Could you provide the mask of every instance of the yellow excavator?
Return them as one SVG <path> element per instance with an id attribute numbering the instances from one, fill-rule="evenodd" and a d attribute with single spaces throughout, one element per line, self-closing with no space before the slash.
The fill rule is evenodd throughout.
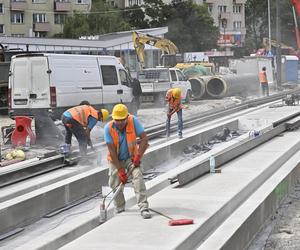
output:
<path id="1" fill-rule="evenodd" d="M 174 67 L 177 63 L 177 56 L 176 56 L 179 52 L 179 51 L 176 45 L 171 41 L 167 39 L 150 35 L 148 34 L 143 34 L 136 31 L 132 31 L 132 37 L 134 45 L 134 46 L 141 68 L 145 68 L 145 54 L 144 50 L 145 44 L 161 49 L 164 53 L 161 58 L 162 64 L 163 66 L 168 67 Z"/>

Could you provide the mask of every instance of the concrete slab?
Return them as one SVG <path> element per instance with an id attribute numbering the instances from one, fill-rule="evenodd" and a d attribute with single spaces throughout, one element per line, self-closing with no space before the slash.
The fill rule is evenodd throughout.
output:
<path id="1" fill-rule="evenodd" d="M 124 213 L 119 215 L 76 240 L 61 248 L 62 250 L 73 249 L 132 249 L 136 248 L 151 249 L 193 249 L 197 244 L 211 233 L 243 202 L 271 175 L 300 148 L 300 132 L 293 133 L 284 133 L 283 137 L 278 137 L 271 141 L 266 143 L 229 163 L 224 166 L 221 174 L 213 174 L 206 176 L 187 185 L 182 188 L 168 187 L 149 198 L 151 207 L 169 215 L 174 218 L 192 218 L 196 221 L 194 225 L 175 227 L 171 227 L 166 224 L 168 220 L 160 216 L 156 215 L 150 220 L 144 220 L 140 217 L 136 206 Z"/>

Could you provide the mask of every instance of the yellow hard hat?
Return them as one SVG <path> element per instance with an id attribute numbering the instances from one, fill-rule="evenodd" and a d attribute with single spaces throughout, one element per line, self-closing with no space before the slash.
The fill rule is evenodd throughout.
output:
<path id="1" fill-rule="evenodd" d="M 101 109 L 100 111 L 102 114 L 102 121 L 106 121 L 109 117 L 109 111 L 106 109 Z"/>
<path id="2" fill-rule="evenodd" d="M 116 104 L 113 109 L 112 112 L 112 118 L 115 120 L 121 120 L 126 119 L 128 115 L 128 111 L 127 107 L 123 104 Z"/>
<path id="3" fill-rule="evenodd" d="M 180 98 L 181 96 L 181 89 L 179 88 L 174 88 L 172 91 L 172 96 L 176 99 Z"/>

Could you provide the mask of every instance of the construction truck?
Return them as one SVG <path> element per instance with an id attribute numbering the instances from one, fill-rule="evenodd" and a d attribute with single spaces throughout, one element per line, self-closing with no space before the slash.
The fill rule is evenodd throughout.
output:
<path id="1" fill-rule="evenodd" d="M 134 45 L 134 46 L 141 69 L 145 68 L 145 53 L 144 49 L 146 44 L 158 48 L 164 53 L 161 57 L 161 65 L 165 67 L 174 67 L 178 62 L 182 61 L 181 56 L 177 47 L 173 42 L 167 39 L 150 35 L 148 34 L 144 34 L 134 31 L 132 33 L 132 37 Z"/>

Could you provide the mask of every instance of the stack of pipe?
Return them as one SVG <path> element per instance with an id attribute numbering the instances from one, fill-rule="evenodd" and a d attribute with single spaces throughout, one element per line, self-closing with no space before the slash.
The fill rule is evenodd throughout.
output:
<path id="1" fill-rule="evenodd" d="M 260 88 L 259 82 L 258 75 L 254 74 L 245 74 L 241 75 L 231 74 L 227 74 L 229 75 L 215 76 L 211 77 L 206 83 L 206 91 L 208 95 L 213 98 L 220 98 L 234 95 L 247 96 L 248 94 L 252 94 L 259 93 L 259 86 Z"/>
<path id="2" fill-rule="evenodd" d="M 204 96 L 206 92 L 206 85 L 208 81 L 213 77 L 211 76 L 198 76 L 194 75 L 189 78 L 189 80 L 191 84 L 192 92 L 195 99 L 199 99 L 203 97 L 205 97 Z"/>

